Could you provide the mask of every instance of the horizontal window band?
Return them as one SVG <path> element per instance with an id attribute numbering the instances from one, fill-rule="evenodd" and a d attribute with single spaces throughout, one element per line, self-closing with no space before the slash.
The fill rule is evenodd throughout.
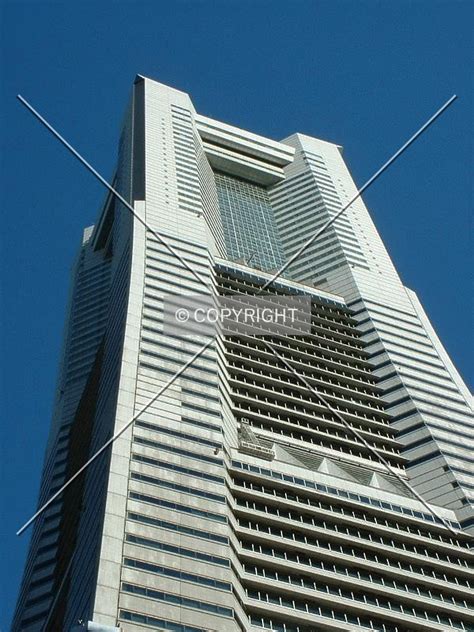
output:
<path id="1" fill-rule="evenodd" d="M 388 349 L 384 347 L 380 350 L 369 354 L 370 360 L 383 354 L 388 354 L 386 355 L 395 354 L 403 358 L 406 358 L 417 363 L 430 366 L 436 368 L 440 370 L 446 370 L 443 364 L 441 363 L 430 362 L 430 361 L 424 358 L 413 357 L 413 355 L 409 355 L 398 350 L 392 348 Z M 435 356 L 431 354 L 427 354 L 418 350 L 417 349 L 416 354 L 421 354 L 430 358 L 435 358 Z M 402 346 L 397 343 L 390 342 L 386 343 L 398 347 Z M 378 343 L 383 343 L 379 339 Z"/>
<path id="2" fill-rule="evenodd" d="M 416 466 L 440 456 L 444 456 L 443 455 L 440 450 L 436 450 L 432 452 L 423 456 L 419 457 L 408 462 L 406 466 L 408 468 Z"/>
<path id="3" fill-rule="evenodd" d="M 188 506 L 140 493 L 131 491 L 129 493 L 130 499 L 166 508 L 175 511 L 192 515 L 209 520 L 223 523 L 227 523 L 227 517 L 220 514 L 197 509 Z"/>
<path id="4" fill-rule="evenodd" d="M 434 441 L 433 436 L 429 435 L 411 443 L 406 444 L 402 449 L 402 453 L 403 453 L 421 446 Z"/>
<path id="5" fill-rule="evenodd" d="M 212 395 L 191 389 L 187 387 L 182 387 L 181 392 L 188 395 L 209 400 L 216 403 L 220 403 L 220 398 Z M 212 415 L 216 411 L 211 410 L 209 411 Z M 220 417 L 220 413 L 216 415 Z"/>
<path id="6" fill-rule="evenodd" d="M 427 404 L 435 408 L 438 408 L 450 411 L 452 413 L 469 417 L 468 413 L 459 410 L 451 406 L 447 405 L 441 404 L 432 400 L 429 400 L 414 394 L 411 394 L 397 400 L 386 402 L 386 406 L 387 410 L 388 410 L 408 401 L 412 401 L 414 405 L 423 404 Z M 450 419 L 454 424 L 458 421 L 455 419 Z"/>
<path id="7" fill-rule="evenodd" d="M 400 309 L 371 300 L 366 299 L 366 303 L 380 307 L 381 307 L 391 312 L 397 312 L 405 316 L 412 317 L 418 319 L 416 315 Z M 348 306 L 351 307 L 360 303 L 364 305 L 363 299 L 360 298 L 355 300 L 348 303 Z M 353 312 L 355 315 L 364 311 L 370 311 L 370 307 L 365 307 L 364 307 L 357 311 Z"/>
<path id="8" fill-rule="evenodd" d="M 166 451 L 193 459 L 199 460 L 221 466 L 223 465 L 222 459 L 207 456 L 188 450 L 169 445 L 142 437 L 138 436 L 134 436 L 132 440 L 136 443 L 160 450 Z"/>
<path id="9" fill-rule="evenodd" d="M 186 547 L 176 546 L 128 533 L 125 536 L 125 541 L 129 543 L 147 547 L 166 552 L 217 565 L 228 567 L 230 567 L 230 560 L 222 557 L 185 548 Z"/>
<path id="10" fill-rule="evenodd" d="M 219 502 L 225 504 L 226 500 L 225 496 L 215 494 L 169 481 L 131 471 L 130 478 L 133 480 L 153 485 L 163 488 L 172 490 L 177 492 L 199 497 L 212 501 Z"/>
<path id="11" fill-rule="evenodd" d="M 139 366 L 151 371 L 160 372 L 162 369 L 162 367 L 157 366 L 145 361 L 140 360 L 138 364 Z M 173 363 L 177 364 L 181 364 L 182 362 L 181 360 L 170 358 L 162 354 L 154 353 L 153 355 L 163 360 Z M 215 369 L 211 369 L 200 365 L 198 366 L 194 366 L 195 369 L 210 374 L 215 375 L 216 373 Z"/>
<path id="12" fill-rule="evenodd" d="M 411 410 L 396 416 L 392 417 L 392 422 L 400 421 L 415 415 L 428 415 L 436 419 L 445 420 L 449 421 L 454 424 L 464 426 L 469 429 L 472 429 L 472 424 L 467 423 L 459 420 L 454 420 L 450 417 L 437 413 L 435 413 L 421 409 L 417 409 L 415 410 Z M 429 423 L 432 421 L 428 418 L 427 421 Z"/>
<path id="13" fill-rule="evenodd" d="M 227 545 L 230 542 L 228 537 L 179 524 L 174 523 L 160 519 L 129 511 L 127 514 L 127 519 L 155 527 L 177 532 L 189 536 L 212 541 Z"/>
<path id="14" fill-rule="evenodd" d="M 427 514 L 407 507 L 383 501 L 376 498 L 365 496 L 355 493 L 303 479 L 264 468 L 237 461 L 231 461 L 232 467 L 248 471 L 279 480 L 306 487 L 326 494 L 330 494 L 345 499 L 351 500 L 382 509 L 387 509 L 398 513 L 432 522 L 440 523 L 439 518 L 434 518 L 431 514 Z"/>
<path id="15" fill-rule="evenodd" d="M 151 563 L 126 557 L 123 561 L 124 566 L 152 573 L 180 581 L 185 581 L 230 592 L 232 588 L 231 584 L 203 576 Z"/>
<path id="16" fill-rule="evenodd" d="M 168 461 L 162 461 L 134 453 L 132 455 L 132 460 L 156 467 L 160 467 L 165 469 L 169 469 L 185 475 L 201 478 L 217 484 L 225 484 L 225 479 L 222 477 L 212 475 L 206 472 L 196 470 L 171 463 Z"/>
<path id="17" fill-rule="evenodd" d="M 175 605 L 191 608 L 231 618 L 233 618 L 233 610 L 229 608 L 206 602 L 199 601 L 185 597 L 163 592 L 153 589 L 126 583 L 122 583 L 122 591 Z"/>
<path id="18" fill-rule="evenodd" d="M 179 378 L 181 380 L 189 381 L 197 384 L 201 384 L 205 386 L 213 388 L 217 388 L 217 372 L 214 373 L 216 377 L 216 381 L 211 381 L 203 379 L 193 375 L 182 374 Z M 174 376 L 177 372 L 163 367 L 155 367 L 156 371 L 158 371 L 170 375 Z M 198 372 L 201 369 L 197 368 Z M 194 367 L 190 367 L 191 369 Z"/>
<path id="19" fill-rule="evenodd" d="M 396 436 L 398 438 L 405 435 L 415 431 L 426 426 L 427 424 L 423 421 L 421 421 L 414 425 L 406 428 L 397 432 Z"/>
<path id="20" fill-rule="evenodd" d="M 384 394 L 391 392 L 383 387 L 383 383 L 394 377 L 404 378 L 430 385 L 439 389 L 452 391 L 454 393 L 458 393 L 458 390 L 450 384 L 439 384 L 431 380 L 424 379 L 417 375 L 413 376 L 406 374 L 398 373 L 396 370 L 391 373 L 380 376 L 378 384 L 379 388 L 384 389 Z M 376 370 L 393 363 L 391 361 L 387 361 L 373 369 Z M 415 388 L 423 391 L 418 385 L 407 385 L 407 388 Z M 439 379 L 445 381 L 450 381 L 446 378 L 440 376 Z M 442 396 L 446 398 L 448 396 L 444 395 Z M 433 391 L 425 391 L 430 393 Z"/>
<path id="21" fill-rule="evenodd" d="M 149 626 L 155 629 L 161 629 L 173 632 L 208 632 L 208 629 L 198 628 L 194 626 L 187 625 L 151 616 L 133 612 L 126 610 L 119 610 L 119 617 L 121 620 Z"/>
<path id="22" fill-rule="evenodd" d="M 181 439 L 195 442 L 214 448 L 222 449 L 222 443 L 206 439 L 200 437 L 161 426 L 140 420 L 135 421 L 135 426 L 154 431 L 163 434 Z"/>

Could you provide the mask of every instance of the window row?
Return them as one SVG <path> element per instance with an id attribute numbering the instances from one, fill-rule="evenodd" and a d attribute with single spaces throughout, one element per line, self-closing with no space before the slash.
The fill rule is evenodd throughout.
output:
<path id="1" fill-rule="evenodd" d="M 345 499 L 352 500 L 381 509 L 411 517 L 442 525 L 442 521 L 432 514 L 414 510 L 413 509 L 355 493 L 309 480 L 278 472 L 268 469 L 233 460 L 230 464 L 236 468 L 279 480 L 327 494 L 333 495 Z M 414 532 L 425 537 L 432 537 L 429 532 L 421 532 L 413 525 Z M 451 520 L 451 525 L 455 528 L 460 528 L 459 524 Z M 410 528 L 405 529 L 397 523 L 395 528 L 405 530 L 410 530 Z M 459 542 L 455 542 L 450 538 L 448 543 L 459 545 Z M 307 504 L 313 504 L 307 498 L 303 501 Z M 270 492 L 272 493 L 276 492 L 276 487 Z"/>
<path id="2" fill-rule="evenodd" d="M 383 607 L 387 600 L 382 596 L 363 593 L 344 588 L 344 584 L 336 587 L 326 583 L 320 584 L 311 576 L 299 573 L 288 572 L 284 570 L 275 570 L 271 568 L 252 565 L 245 563 L 244 570 L 248 573 L 268 579 L 290 584 L 296 588 L 303 588 L 330 593 L 351 599 L 360 600 L 366 603 Z M 378 584 L 387 588 L 407 592 L 429 600 L 433 599 L 462 608 L 468 608 L 468 604 L 463 600 L 457 600 L 453 597 L 445 597 L 442 593 L 417 586 L 403 583 L 388 579 L 378 574 L 336 564 L 326 563 L 319 561 L 319 568 L 330 573 L 336 573 L 374 584 Z M 391 608 L 410 613 L 410 608 L 392 603 Z M 430 604 L 435 608 L 440 607 L 438 603 Z M 328 575 L 325 579 L 330 580 L 332 576 Z M 318 568 L 316 564 L 312 564 L 312 568 Z"/>
<path id="3" fill-rule="evenodd" d="M 192 469 L 187 467 L 177 465 L 168 461 L 163 461 L 134 453 L 132 455 L 132 460 L 156 467 L 171 470 L 186 475 L 206 480 L 218 484 L 225 484 L 225 478 L 206 473 L 205 471 Z"/>
<path id="4" fill-rule="evenodd" d="M 128 533 L 125 536 L 125 541 L 129 543 L 181 556 L 186 557 L 211 564 L 230 567 L 230 561 L 226 558 L 197 551 L 178 546 L 173 545 Z"/>
<path id="5" fill-rule="evenodd" d="M 197 584 L 230 592 L 231 590 L 231 584 L 226 582 L 184 571 L 173 568 L 166 567 L 141 560 L 134 559 L 125 557 L 123 561 L 124 566 L 166 577 L 168 578 Z"/>
<path id="6" fill-rule="evenodd" d="M 229 544 L 229 537 L 190 527 L 180 524 L 179 525 L 168 521 L 132 512 L 127 512 L 127 519 L 147 525 L 172 531 L 186 535 L 216 542 L 225 545 Z"/>
<path id="7" fill-rule="evenodd" d="M 121 620 L 149 626 L 155 629 L 164 630 L 172 632 L 208 632 L 207 630 L 184 624 L 158 618 L 125 610 L 120 610 L 119 617 Z"/>
<path id="8" fill-rule="evenodd" d="M 209 520 L 218 522 L 227 523 L 227 517 L 223 515 L 195 508 L 147 495 L 131 491 L 129 491 L 129 497 L 133 500 L 135 500 L 149 504 L 162 507 L 173 510 L 178 512 L 185 513 Z"/>
<path id="9" fill-rule="evenodd" d="M 146 475 L 135 472 L 131 472 L 130 479 L 135 480 L 178 492 L 202 498 L 216 502 L 223 503 L 227 502 L 225 496 L 216 494 L 195 488 L 193 488 L 169 481 Z"/>
<path id="10" fill-rule="evenodd" d="M 247 593 L 250 598 L 273 605 L 299 610 L 305 613 L 329 617 L 349 623 L 346 613 L 300 599 L 293 600 L 285 596 L 274 593 L 247 589 Z M 442 615 L 434 613 L 428 613 L 423 610 L 416 608 L 412 608 L 401 611 L 397 609 L 392 608 L 390 602 L 386 601 L 382 606 L 393 611 L 419 618 L 441 625 L 444 624 L 456 629 L 463 630 L 467 630 L 464 624 L 461 620 L 454 619 L 446 615 Z M 370 627 L 370 619 L 365 616 L 353 616 L 358 625 L 361 624 Z M 377 602 L 371 605 L 378 605 Z"/>
<path id="11" fill-rule="evenodd" d="M 423 567 L 415 564 L 407 563 L 394 559 L 389 559 L 372 552 L 352 547 L 332 544 L 327 541 L 319 541 L 318 548 L 328 551 L 333 555 L 345 555 L 354 559 L 360 559 L 369 562 L 374 562 L 381 565 L 418 574 L 447 582 L 453 582 L 468 588 L 470 587 L 469 581 L 465 579 L 457 579 L 456 577 L 448 576 L 429 567 Z M 291 550 L 284 550 L 277 547 L 271 547 L 253 542 L 249 542 L 241 539 L 240 543 L 243 548 L 260 554 L 278 558 L 288 562 L 305 565 L 318 568 L 320 566 L 319 559 L 303 552 L 296 553 Z"/>

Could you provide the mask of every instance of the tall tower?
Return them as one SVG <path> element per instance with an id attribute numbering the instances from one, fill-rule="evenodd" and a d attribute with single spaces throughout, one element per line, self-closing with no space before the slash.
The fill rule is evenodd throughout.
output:
<path id="1" fill-rule="evenodd" d="M 86 229 L 74 271 L 56 404 L 45 458 L 39 504 L 43 504 L 79 467 L 134 416 L 138 419 L 36 521 L 13 624 L 13 631 L 95 631 L 258 632 L 265 630 L 300 632 L 373 630 L 391 632 L 473 630 L 471 536 L 474 520 L 471 502 L 474 478 L 468 462 L 473 428 L 470 397 L 413 293 L 402 284 L 361 199 L 357 201 L 274 283 L 266 286 L 275 271 L 356 192 L 338 146 L 298 134 L 279 143 L 197 114 L 187 94 L 140 76 L 135 81 L 120 141 L 114 188 L 135 208 L 134 215 L 111 193 L 94 228 Z M 144 411 L 144 407 L 207 340 L 204 336 L 187 336 L 163 328 L 163 306 L 166 295 L 253 294 L 308 296 L 312 303 L 311 331 L 299 336 L 272 334 L 264 338 L 243 334 L 220 336 Z"/>

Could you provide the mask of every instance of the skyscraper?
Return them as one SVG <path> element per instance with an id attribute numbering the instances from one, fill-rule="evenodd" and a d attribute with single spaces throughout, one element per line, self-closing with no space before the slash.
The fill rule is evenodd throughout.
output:
<path id="1" fill-rule="evenodd" d="M 74 271 L 55 406 L 42 477 L 39 506 L 52 496 L 105 442 L 136 415 L 138 419 L 36 520 L 13 624 L 15 632 L 101 630 L 199 632 L 259 632 L 263 630 L 298 632 L 373 630 L 387 632 L 473 630 L 471 535 L 474 529 L 472 451 L 474 445 L 471 396 L 438 339 L 414 293 L 403 285 L 361 199 L 353 203 L 273 284 L 272 275 L 357 192 L 337 145 L 298 134 L 277 142 L 199 115 L 186 94 L 140 76 L 136 77 L 120 140 L 114 188 L 134 208 L 134 214 L 111 192 L 94 227 L 85 230 Z M 312 331 L 301 335 L 219 336 L 150 406 L 146 405 L 203 344 L 204 339 L 163 330 L 163 297 L 172 294 L 305 295 L 312 301 Z"/>

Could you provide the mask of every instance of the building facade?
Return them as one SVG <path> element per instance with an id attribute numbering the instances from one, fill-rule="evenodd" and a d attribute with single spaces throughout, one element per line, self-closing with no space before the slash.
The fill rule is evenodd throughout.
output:
<path id="1" fill-rule="evenodd" d="M 389 632 L 474 630 L 472 552 L 474 479 L 472 399 L 413 292 L 402 283 L 361 199 L 353 203 L 277 281 L 265 287 L 276 271 L 357 192 L 337 145 L 298 134 L 277 142 L 199 115 L 187 94 L 138 75 L 124 121 L 113 187 L 135 208 L 135 215 L 110 193 L 95 226 L 86 230 L 74 269 L 56 401 L 43 471 L 39 507 L 93 454 L 135 415 L 138 419 L 36 520 L 12 629 L 17 632 L 101 630 L 199 632 L 304 632 L 370 630 Z M 253 294 L 306 296 L 312 298 L 311 331 L 297 336 L 220 335 L 148 408 L 147 403 L 206 342 L 204 335 L 191 337 L 163 330 L 163 305 L 165 295 Z"/>

